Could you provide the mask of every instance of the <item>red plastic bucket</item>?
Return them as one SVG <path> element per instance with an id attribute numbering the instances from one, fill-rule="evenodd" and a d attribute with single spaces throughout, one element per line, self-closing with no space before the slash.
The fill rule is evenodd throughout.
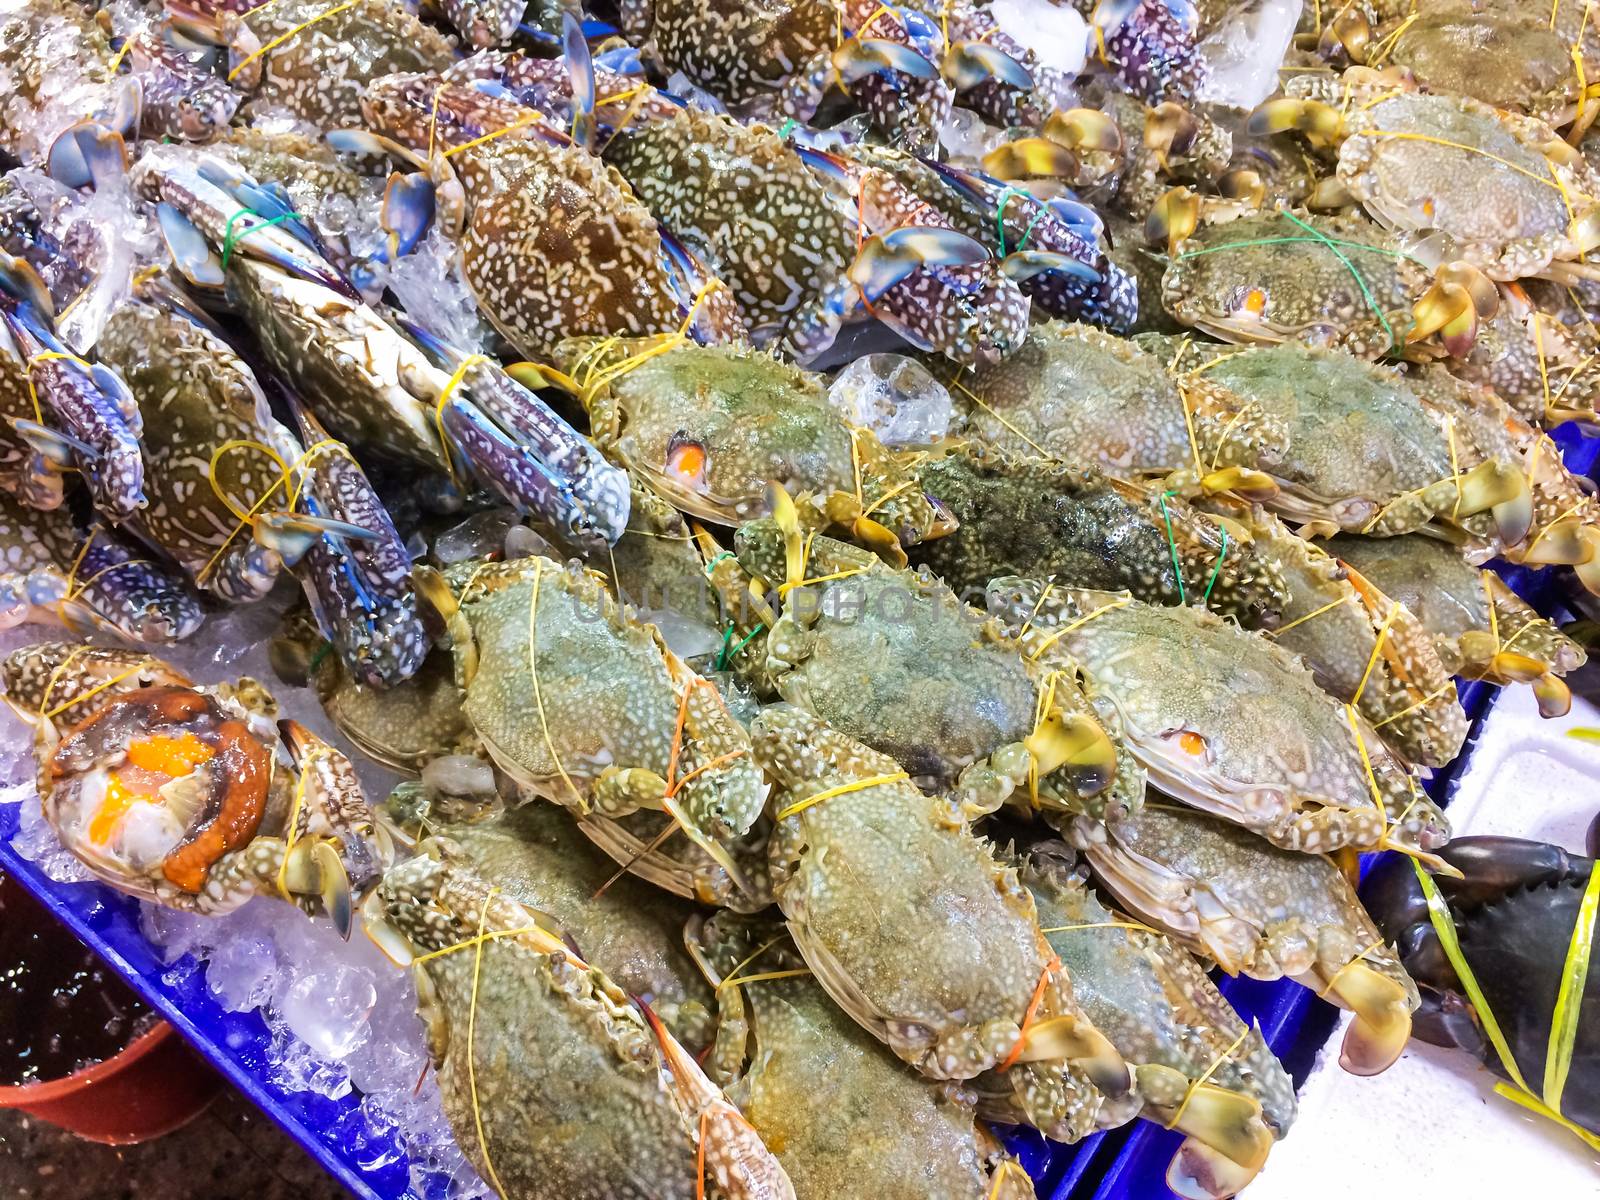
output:
<path id="1" fill-rule="evenodd" d="M 126 1145 L 151 1140 L 183 1126 L 200 1114 L 219 1091 L 222 1081 L 187 1045 L 167 1023 L 161 1022 L 112 1058 L 57 1080 L 0 1088 L 0 1107 L 20 1110 L 96 1143 Z"/>
<path id="2" fill-rule="evenodd" d="M 59 1078 L 13 1086 L 0 1086 L 0 1109 L 17 1109 L 92 1141 L 115 1145 L 132 1144 L 158 1137 L 187 1123 L 201 1112 L 221 1088 L 221 1080 L 166 1022 L 159 1022 L 107 1059 Z M 0 907 L 8 920 L 55 923 L 15 880 L 0 875 Z M 71 941 L 71 934 L 59 929 L 60 936 Z"/>

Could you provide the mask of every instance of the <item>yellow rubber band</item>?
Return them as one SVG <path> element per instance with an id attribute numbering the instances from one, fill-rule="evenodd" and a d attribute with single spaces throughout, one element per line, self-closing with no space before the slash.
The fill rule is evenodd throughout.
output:
<path id="1" fill-rule="evenodd" d="M 841 795 L 874 787 L 908 780 L 909 776 L 904 770 L 892 773 L 865 778 L 824 790 L 787 806 L 777 813 L 776 820 L 781 821 L 821 802 Z"/>
<path id="2" fill-rule="evenodd" d="M 1175 1129 L 1182 1118 L 1197 1089 L 1208 1081 L 1224 1062 L 1230 1059 L 1234 1052 L 1245 1042 L 1252 1030 L 1247 1026 L 1228 1048 L 1215 1058 L 1202 1075 L 1191 1082 L 1173 1116 L 1165 1125 L 1168 1130 Z"/>

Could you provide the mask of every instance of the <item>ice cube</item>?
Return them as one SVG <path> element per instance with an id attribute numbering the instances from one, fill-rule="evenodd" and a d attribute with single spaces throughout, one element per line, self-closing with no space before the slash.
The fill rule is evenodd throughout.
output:
<path id="1" fill-rule="evenodd" d="M 390 266 L 386 280 L 409 318 L 426 331 L 464 352 L 482 352 L 490 341 L 490 331 L 480 315 L 477 304 L 460 271 L 457 245 L 435 225 L 410 253 L 403 256 Z"/>
<path id="2" fill-rule="evenodd" d="M 958 107 L 952 110 L 939 134 L 940 142 L 953 160 L 977 161 L 1004 140 L 1005 132 L 985 123 L 978 114 L 969 109 Z"/>
<path id="3" fill-rule="evenodd" d="M 270 938 L 259 936 L 234 936 L 222 942 L 206 965 L 206 980 L 208 988 L 225 1010 L 232 1012 L 248 1011 L 259 1007 L 271 994 L 271 979 L 278 965 Z"/>
<path id="4" fill-rule="evenodd" d="M 713 95 L 693 83 L 682 71 L 672 73 L 667 82 L 667 91 L 695 107 L 707 112 L 723 113 L 727 111 L 725 105 Z"/>
<path id="5" fill-rule="evenodd" d="M 1279 90 L 1278 69 L 1288 49 L 1302 12 L 1303 0 L 1248 0 L 1234 6 L 1199 44 L 1200 53 L 1210 67 L 1209 78 L 1201 85 L 1198 98 L 1204 102 L 1242 109 L 1252 109 Z"/>
<path id="6" fill-rule="evenodd" d="M 850 422 L 872 429 L 886 446 L 929 446 L 947 435 L 952 415 L 952 402 L 948 390 L 921 364 L 902 355 L 882 353 L 859 358 L 840 371 L 829 388 L 830 403 Z"/>
<path id="7" fill-rule="evenodd" d="M 1089 41 L 1088 25 L 1083 16 L 1071 7 L 1048 0 L 992 0 L 990 10 L 1001 30 L 1036 56 L 1040 64 L 1071 76 L 1080 73 L 1086 63 Z M 1281 60 L 1281 56 L 1272 63 L 1274 69 Z"/>
<path id="8" fill-rule="evenodd" d="M 485 557 L 499 552 L 504 548 L 507 532 L 519 522 L 514 511 L 507 508 L 492 508 L 472 515 L 441 533 L 435 539 L 433 551 L 441 563 L 448 565 L 475 558 Z"/>
<path id="9" fill-rule="evenodd" d="M 368 1036 L 367 1020 L 377 1000 L 372 973 L 361 967 L 333 964 L 324 969 L 303 975 L 285 994 L 281 1007 L 281 1015 L 288 1028 L 317 1054 L 329 1060 L 343 1059 Z"/>

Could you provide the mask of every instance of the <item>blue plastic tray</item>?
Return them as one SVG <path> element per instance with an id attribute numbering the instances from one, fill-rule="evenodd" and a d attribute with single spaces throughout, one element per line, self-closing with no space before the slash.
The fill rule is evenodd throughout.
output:
<path id="1" fill-rule="evenodd" d="M 205 987 L 203 972 L 178 970 L 163 962 L 139 930 L 137 904 L 99 884 L 55 884 L 11 847 L 18 820 L 16 805 L 0 805 L 0 869 L 18 879 L 82 940 L 102 957 L 229 1079 L 354 1194 L 367 1200 L 438 1200 L 409 1191 L 409 1164 L 389 1132 L 374 1132 L 360 1108 L 359 1092 L 335 1101 L 314 1093 L 283 1090 L 267 1082 L 265 1067 L 272 1034 L 257 1013 L 229 1013 L 218 1006 Z M 1171 1196 L 1163 1177 L 1182 1136 L 1141 1120 L 1069 1147 L 1050 1143 L 1031 1130 L 1010 1131 L 1005 1139 L 1036 1181 L 1039 1196 L 1048 1200 L 1156 1200 Z M 1246 1021 L 1257 1021 L 1269 1044 L 1300 1083 L 1335 1025 L 1335 1008 L 1294 983 L 1222 978 L 1220 988 Z M 1428 781 L 1427 790 L 1437 801 L 1447 804 L 1496 689 L 1477 682 L 1462 682 L 1459 694 L 1473 725 L 1467 748 L 1455 762 Z M 1550 612 L 1557 584 L 1552 573 L 1501 566 L 1506 581 L 1541 612 Z M 1600 454 L 1600 439 L 1583 438 L 1570 425 L 1554 435 L 1572 472 L 1590 475 Z"/>

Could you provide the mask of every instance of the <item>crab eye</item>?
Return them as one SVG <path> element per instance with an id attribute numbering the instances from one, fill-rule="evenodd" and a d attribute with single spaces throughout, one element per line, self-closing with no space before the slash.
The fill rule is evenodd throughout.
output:
<path id="1" fill-rule="evenodd" d="M 1228 310 L 1233 314 L 1257 318 L 1264 317 L 1268 303 L 1268 296 L 1265 290 L 1258 287 L 1240 287 L 1235 289 L 1229 299 Z"/>
<path id="2" fill-rule="evenodd" d="M 1180 748 L 1191 757 L 1198 758 L 1204 757 L 1207 751 L 1207 744 L 1205 738 L 1200 734 L 1191 730 L 1184 730 L 1179 732 L 1177 742 Z"/>
<path id="3" fill-rule="evenodd" d="M 668 444 L 665 466 L 666 473 L 678 482 L 699 488 L 704 482 L 709 460 L 705 447 L 699 442 L 679 434 L 674 436 Z"/>

